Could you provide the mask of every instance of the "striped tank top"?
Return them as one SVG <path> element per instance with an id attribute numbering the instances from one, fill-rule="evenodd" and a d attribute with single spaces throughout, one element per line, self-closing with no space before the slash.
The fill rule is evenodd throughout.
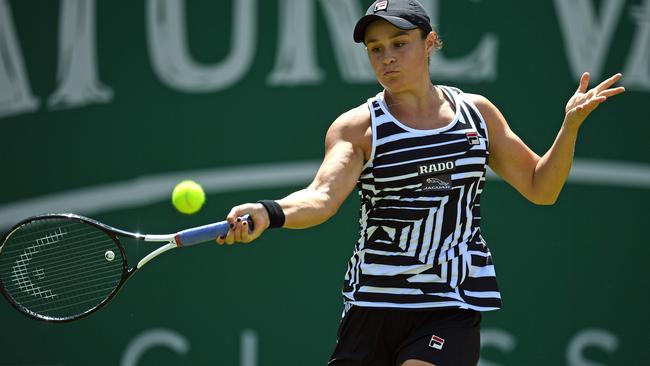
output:
<path id="1" fill-rule="evenodd" d="M 391 115 L 384 101 L 383 92 L 368 100 L 372 130 L 372 151 L 357 183 L 360 200 L 360 236 L 348 265 L 343 290 L 346 305 L 403 309 L 458 308 L 486 311 L 501 308 L 501 299 L 490 252 L 480 233 L 480 196 L 484 186 L 488 159 L 488 136 L 485 123 L 475 105 L 457 88 L 439 86 L 455 111 L 455 119 L 445 127 L 429 130 L 417 130 L 404 125 Z"/>

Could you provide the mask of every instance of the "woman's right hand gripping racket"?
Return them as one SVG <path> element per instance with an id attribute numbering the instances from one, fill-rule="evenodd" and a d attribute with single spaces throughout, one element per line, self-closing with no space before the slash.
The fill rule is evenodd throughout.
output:
<path id="1" fill-rule="evenodd" d="M 114 297 L 126 280 L 151 259 L 171 249 L 192 245 L 213 240 L 228 233 L 229 225 L 227 220 L 166 235 L 149 235 L 137 234 L 117 229 L 88 218 L 73 214 L 49 214 L 29 218 L 17 224 L 4 235 L 0 242 L 0 292 L 17 310 L 31 318 L 51 322 L 66 322 L 80 319 L 98 310 Z M 134 266 L 130 266 L 120 237 L 151 242 L 161 242 L 166 243 L 144 257 Z M 243 216 L 248 222 L 252 231 L 252 220 L 247 216 Z"/>

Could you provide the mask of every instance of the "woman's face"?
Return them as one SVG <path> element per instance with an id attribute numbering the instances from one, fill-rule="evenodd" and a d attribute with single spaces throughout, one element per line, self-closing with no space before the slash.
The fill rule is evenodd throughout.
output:
<path id="1" fill-rule="evenodd" d="M 433 47 L 435 36 L 432 32 L 426 39 L 422 38 L 420 29 L 403 30 L 396 27 L 384 20 L 377 20 L 369 25 L 366 30 L 365 41 L 368 56 L 377 78 L 381 85 L 392 92 L 399 92 L 412 88 L 422 82 L 423 78 L 429 81 L 428 64 L 428 57 Z"/>

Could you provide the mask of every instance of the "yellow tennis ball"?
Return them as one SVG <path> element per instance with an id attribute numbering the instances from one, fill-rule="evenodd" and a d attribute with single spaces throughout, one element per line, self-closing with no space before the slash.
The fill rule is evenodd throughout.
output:
<path id="1" fill-rule="evenodd" d="M 182 213 L 187 214 L 192 214 L 198 212 L 201 208 L 205 201 L 205 194 L 201 186 L 197 183 L 191 180 L 184 180 L 175 186 L 172 195 L 172 202 L 175 208 Z"/>

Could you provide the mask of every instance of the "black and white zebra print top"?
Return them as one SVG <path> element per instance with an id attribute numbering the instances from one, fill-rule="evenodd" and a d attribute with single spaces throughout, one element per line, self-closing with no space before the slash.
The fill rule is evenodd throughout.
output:
<path id="1" fill-rule="evenodd" d="M 368 100 L 372 127 L 372 152 L 358 181 L 360 203 L 360 236 L 348 265 L 343 291 L 344 298 L 348 304 L 373 307 L 416 309 L 454 307 L 483 311 L 501 308 L 501 300 L 491 256 L 480 231 L 480 196 L 484 186 L 489 153 L 487 129 L 482 117 L 477 109 L 459 89 L 438 85 L 455 111 L 455 119 L 445 127 L 429 130 L 413 129 L 403 124 L 390 114 L 381 93 Z"/>

